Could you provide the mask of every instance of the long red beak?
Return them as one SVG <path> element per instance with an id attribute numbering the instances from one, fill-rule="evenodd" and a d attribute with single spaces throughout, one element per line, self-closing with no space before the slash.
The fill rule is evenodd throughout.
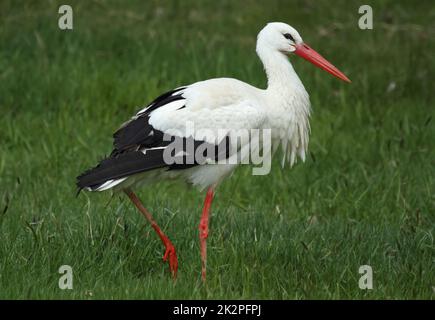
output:
<path id="1" fill-rule="evenodd" d="M 331 74 L 336 77 L 346 82 L 352 82 L 344 74 L 333 65 L 324 58 L 321 55 L 304 43 L 296 45 L 296 50 L 293 52 L 297 55 L 310 62 Z"/>

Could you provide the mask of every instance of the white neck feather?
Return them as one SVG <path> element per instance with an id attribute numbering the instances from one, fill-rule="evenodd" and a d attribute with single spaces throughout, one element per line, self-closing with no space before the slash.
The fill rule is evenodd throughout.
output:
<path id="1" fill-rule="evenodd" d="M 301 90 L 305 91 L 304 87 L 287 56 L 279 51 L 273 50 L 265 46 L 257 45 L 257 53 L 264 66 L 268 81 L 268 86 L 267 90 L 282 92 L 283 88 L 286 92 L 295 90 L 299 91 Z"/>
<path id="2" fill-rule="evenodd" d="M 268 86 L 265 92 L 272 104 L 268 106 L 271 114 L 270 121 L 270 126 L 276 130 L 275 138 L 281 143 L 284 155 L 283 162 L 287 159 L 292 166 L 296 159 L 296 155 L 305 160 L 305 155 L 308 145 L 308 136 L 310 129 L 309 121 L 310 107 L 309 97 L 301 81 L 295 71 L 287 56 L 280 52 L 272 49 L 268 46 L 260 41 L 257 45 L 257 53 L 261 60 L 264 66 L 268 81 Z"/>

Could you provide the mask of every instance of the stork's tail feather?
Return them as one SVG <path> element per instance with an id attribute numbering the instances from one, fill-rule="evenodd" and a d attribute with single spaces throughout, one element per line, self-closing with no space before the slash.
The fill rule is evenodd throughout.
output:
<path id="1" fill-rule="evenodd" d="M 136 151 L 118 154 L 114 156 L 110 156 L 102 160 L 97 166 L 86 171 L 77 177 L 76 184 L 79 190 L 86 189 L 90 191 L 101 191 L 109 189 L 117 185 L 125 180 L 129 176 L 146 171 L 158 168 L 165 167 L 166 165 L 163 159 L 163 149 L 149 149 L 143 152 L 141 151 Z"/>

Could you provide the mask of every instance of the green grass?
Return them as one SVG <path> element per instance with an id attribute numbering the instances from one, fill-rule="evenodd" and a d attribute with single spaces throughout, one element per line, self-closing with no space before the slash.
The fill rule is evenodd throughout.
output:
<path id="1" fill-rule="evenodd" d="M 0 298 L 64 299 L 153 298 L 263 298 L 292 299 L 323 298 L 404 299 L 434 299 L 435 275 L 434 227 L 435 223 L 435 132 L 434 92 L 435 10 L 432 1 L 368 1 L 374 10 L 374 31 L 363 31 L 357 28 L 359 1 L 200 1 L 178 1 L 171 4 L 158 1 L 69 1 L 74 10 L 74 31 L 62 32 L 57 27 L 59 1 L 10 1 L 0 3 Z M 180 261 L 179 278 L 174 284 L 161 258 L 164 250 L 158 238 L 125 197 L 83 193 L 75 198 L 75 176 L 111 151 L 111 133 L 141 106 L 165 90 L 211 77 L 235 77 L 261 87 L 265 86 L 265 76 L 254 50 L 256 34 L 269 21 L 285 21 L 296 27 L 308 43 L 327 57 L 354 81 L 351 85 L 344 84 L 300 59 L 291 59 L 312 98 L 313 110 L 310 155 L 306 163 L 282 170 L 276 160 L 269 176 L 252 176 L 250 167 L 242 167 L 219 188 L 213 208 L 209 241 L 208 282 L 205 288 L 200 281 L 200 261 L 197 229 L 203 195 L 182 185 L 162 184 L 140 190 L 139 195 L 177 247 Z M 365 291 L 358 288 L 359 265 L 370 264 L 374 272 L 374 290 Z M 74 272 L 74 290 L 58 289 L 58 267 L 71 264 Z M 393 91 L 386 90 L 393 81 L 397 85 Z"/>

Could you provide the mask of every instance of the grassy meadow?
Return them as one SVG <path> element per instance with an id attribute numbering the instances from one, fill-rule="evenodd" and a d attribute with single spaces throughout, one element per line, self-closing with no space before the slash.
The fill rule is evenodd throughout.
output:
<path id="1" fill-rule="evenodd" d="M 431 299 L 435 297 L 435 119 L 434 98 L 435 7 L 432 1 L 191 1 L 2 1 L 0 7 L 0 299 Z M 282 169 L 277 158 L 268 176 L 252 176 L 250 166 L 241 166 L 218 190 L 212 210 L 208 255 L 208 285 L 201 284 L 198 226 L 204 194 L 182 184 L 161 183 L 141 189 L 138 194 L 177 248 L 180 265 L 178 279 L 174 284 L 162 259 L 164 248 L 151 228 L 124 195 L 82 193 L 76 198 L 75 177 L 111 151 L 112 133 L 142 106 L 166 90 L 208 78 L 233 77 L 264 88 L 267 80 L 254 50 L 257 32 L 269 21 L 283 21 L 297 28 L 306 42 L 331 61 L 353 81 L 349 86 L 297 57 L 290 58 L 311 97 L 312 107 L 310 151 L 306 162 Z M 69 3 L 74 11 L 74 29 L 68 32 L 58 29 L 59 5 Z M 374 30 L 358 29 L 358 7 L 365 3 L 373 7 Z M 358 285 L 360 265 L 373 267 L 373 290 L 360 290 Z M 73 267 L 73 290 L 61 290 L 58 286 L 60 265 Z"/>

